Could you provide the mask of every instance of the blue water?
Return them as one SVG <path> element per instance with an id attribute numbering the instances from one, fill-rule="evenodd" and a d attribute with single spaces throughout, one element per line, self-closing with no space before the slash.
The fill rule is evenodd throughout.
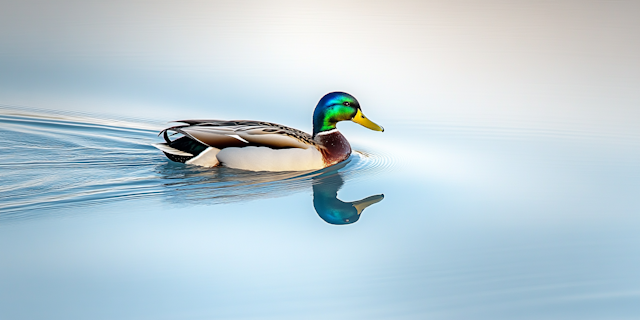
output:
<path id="1" fill-rule="evenodd" d="M 140 119 L 115 119 L 102 116 L 5 107 L 0 118 L 2 192 L 0 198 L 0 243 L 1 261 L 0 311 L 6 319 L 209 319 L 296 318 L 383 319 L 532 319 L 632 319 L 640 315 L 639 232 L 640 148 L 632 137 L 612 143 L 604 136 L 597 139 L 576 131 L 523 130 L 446 125 L 415 126 L 410 121 L 385 123 L 385 136 L 368 136 L 376 143 L 354 142 L 354 155 L 342 165 L 318 171 L 297 173 L 258 173 L 226 168 L 200 168 L 171 162 L 149 144 L 159 141 L 157 132 L 165 123 Z M 379 200 L 357 216 L 342 210 L 344 204 L 371 196 Z"/>

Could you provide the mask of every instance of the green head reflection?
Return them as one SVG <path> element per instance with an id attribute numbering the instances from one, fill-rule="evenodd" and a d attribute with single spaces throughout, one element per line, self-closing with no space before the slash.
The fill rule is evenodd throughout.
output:
<path id="1" fill-rule="evenodd" d="M 360 217 L 364 209 L 371 205 L 383 200 L 384 196 L 383 194 L 369 196 L 361 200 L 350 202 L 346 202 L 342 201 L 337 198 L 337 193 L 344 183 L 343 178 L 337 173 L 326 176 L 313 177 L 313 202 L 315 210 L 322 219 L 328 223 L 337 225 L 350 224 L 356 222 Z"/>

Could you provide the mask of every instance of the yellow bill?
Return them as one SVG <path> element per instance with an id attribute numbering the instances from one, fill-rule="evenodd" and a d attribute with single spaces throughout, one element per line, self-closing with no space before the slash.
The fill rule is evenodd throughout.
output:
<path id="1" fill-rule="evenodd" d="M 352 121 L 372 130 L 376 131 L 380 131 L 382 132 L 384 131 L 383 127 L 382 127 L 371 121 L 363 115 L 363 114 L 360 109 L 358 109 L 356 115 L 351 119 Z"/>
<path id="2" fill-rule="evenodd" d="M 351 202 L 351 203 L 355 209 L 356 208 L 358 214 L 360 215 L 364 209 L 371 205 L 372 205 L 381 201 L 385 198 L 383 194 L 378 194 L 380 195 L 374 195 L 358 201 Z"/>

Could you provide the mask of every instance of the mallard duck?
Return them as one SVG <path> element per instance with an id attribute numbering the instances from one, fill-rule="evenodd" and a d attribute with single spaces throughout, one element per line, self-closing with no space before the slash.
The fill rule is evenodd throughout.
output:
<path id="1" fill-rule="evenodd" d="M 352 95 L 342 92 L 333 92 L 325 95 L 318 103 L 313 114 L 313 134 L 270 122 L 239 120 L 228 121 L 218 120 L 184 120 L 176 121 L 184 124 L 167 128 L 158 133 L 163 135 L 165 143 L 158 143 L 153 145 L 165 153 L 170 160 L 205 167 L 224 166 L 239 169 L 257 171 L 296 171 L 321 169 L 346 160 L 351 154 L 350 142 L 335 128 L 338 121 L 350 120 L 374 131 L 385 131 L 382 127 L 367 119 L 362 112 L 359 103 Z M 183 136 L 174 140 L 170 139 L 168 132 L 174 132 Z"/>

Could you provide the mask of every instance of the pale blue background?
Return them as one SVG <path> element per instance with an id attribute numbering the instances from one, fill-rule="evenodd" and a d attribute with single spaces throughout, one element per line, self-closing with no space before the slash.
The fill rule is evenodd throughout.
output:
<path id="1" fill-rule="evenodd" d="M 640 4 L 636 1 L 421 1 L 381 2 L 244 1 L 229 3 L 213 1 L 4 1 L 0 11 L 0 116 L 53 114 L 84 123 L 101 123 L 144 131 L 78 131 L 2 122 L 0 222 L 0 319 L 635 319 L 640 317 L 640 199 L 640 89 Z M 345 226 L 328 225 L 314 213 L 310 183 L 285 192 L 267 189 L 253 200 L 223 202 L 189 197 L 161 183 L 167 160 L 148 145 L 157 140 L 153 133 L 171 120 L 187 118 L 253 119 L 276 122 L 310 131 L 312 109 L 324 93 L 345 90 L 358 98 L 366 115 L 387 129 L 380 134 L 347 122 L 338 126 L 356 149 L 376 154 L 378 163 L 347 179 L 339 197 L 347 202 L 384 192 L 385 200 L 368 208 L 358 222 Z M 57 143 L 71 136 L 87 162 L 102 160 L 101 166 L 83 167 L 77 158 L 64 159 L 64 150 L 25 134 L 34 129 Z M 24 187 L 33 182 L 70 203 L 53 207 L 38 193 Z M 91 201 L 76 195 L 104 190 L 118 190 L 119 197 L 107 200 L 99 194 Z M 27 210 L 10 211 L 17 194 L 31 200 Z M 154 192 L 144 197 L 133 196 L 138 190 Z"/>

